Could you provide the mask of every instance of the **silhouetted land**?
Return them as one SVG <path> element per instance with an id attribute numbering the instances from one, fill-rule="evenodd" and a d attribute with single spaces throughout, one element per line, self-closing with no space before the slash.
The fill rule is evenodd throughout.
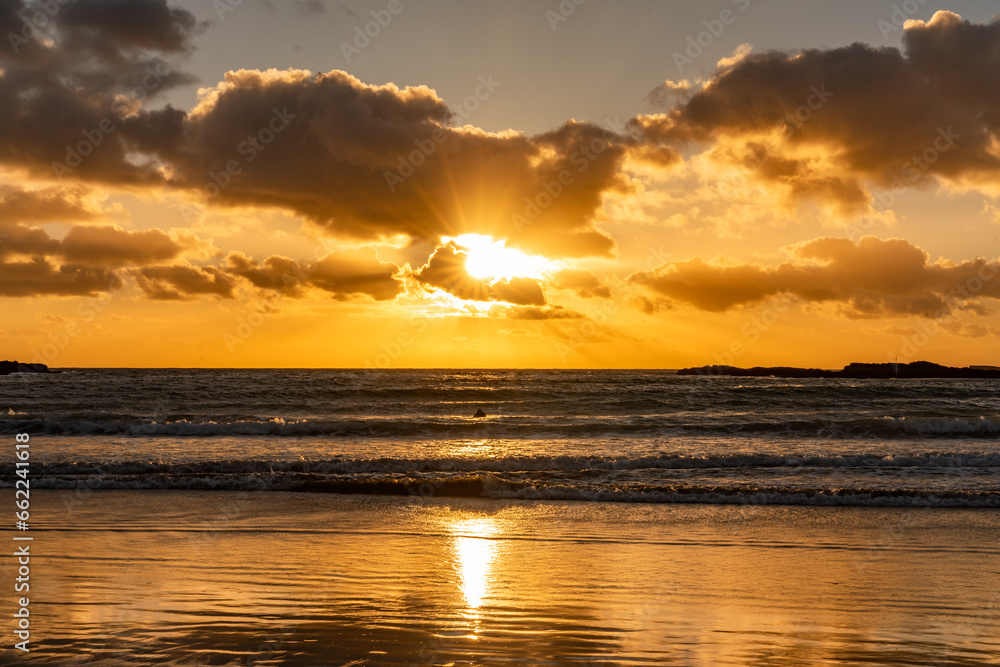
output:
<path id="1" fill-rule="evenodd" d="M 925 361 L 901 364 L 885 363 L 851 363 L 839 371 L 811 368 L 783 367 L 762 367 L 742 368 L 725 365 L 711 365 L 681 369 L 677 375 L 702 375 L 758 377 L 805 378 L 846 378 L 853 379 L 876 378 L 967 378 L 1000 379 L 1000 369 L 994 367 L 972 366 L 964 368 L 949 367 Z"/>
<path id="2" fill-rule="evenodd" d="M 14 373 L 52 373 L 45 364 L 29 364 L 6 360 L 0 362 L 0 375 L 8 375 Z"/>

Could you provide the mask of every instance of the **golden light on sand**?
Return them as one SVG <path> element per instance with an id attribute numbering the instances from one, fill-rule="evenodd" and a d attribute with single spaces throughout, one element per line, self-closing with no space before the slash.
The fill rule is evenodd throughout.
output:
<path id="1" fill-rule="evenodd" d="M 492 281 L 520 277 L 541 279 L 544 273 L 553 271 L 554 263 L 543 257 L 527 255 L 520 251 L 506 247 L 504 240 L 497 240 L 487 235 L 473 234 L 464 234 L 453 238 L 443 237 L 444 242 L 453 241 L 467 251 L 466 270 L 471 277 Z"/>
<path id="2" fill-rule="evenodd" d="M 496 526 L 492 521 L 481 518 L 464 520 L 451 528 L 456 535 L 455 549 L 457 560 L 457 566 L 461 580 L 461 590 L 468 606 L 475 611 L 481 606 L 489 591 L 491 576 L 491 567 L 496 554 L 496 546 L 491 537 L 496 531 Z"/>

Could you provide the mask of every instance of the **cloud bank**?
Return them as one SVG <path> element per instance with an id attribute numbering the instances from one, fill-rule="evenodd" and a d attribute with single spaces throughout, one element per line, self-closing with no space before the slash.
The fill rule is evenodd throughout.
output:
<path id="1" fill-rule="evenodd" d="M 791 295 L 806 303 L 832 303 L 850 318 L 898 317 L 902 316 L 943 317 L 982 297 L 1000 298 L 1000 264 L 995 260 L 978 259 L 957 263 L 942 261 L 932 262 L 926 252 L 902 239 L 883 240 L 868 236 L 855 243 L 847 239 L 819 238 L 794 247 L 790 251 L 796 261 L 773 266 L 750 264 L 713 264 L 699 258 L 666 264 L 653 271 L 639 272 L 629 277 L 629 281 L 676 302 L 684 303 L 704 311 L 721 312 L 740 306 L 752 305 L 779 295 Z"/>

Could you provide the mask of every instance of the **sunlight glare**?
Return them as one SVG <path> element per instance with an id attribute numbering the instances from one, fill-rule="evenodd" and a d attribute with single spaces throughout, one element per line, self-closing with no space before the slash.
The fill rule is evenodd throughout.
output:
<path id="1" fill-rule="evenodd" d="M 553 263 L 546 258 L 527 255 L 518 250 L 507 248 L 504 240 L 496 240 L 489 236 L 477 234 L 464 234 L 453 238 L 443 237 L 443 242 L 453 241 L 467 251 L 466 270 L 472 277 L 485 280 L 508 280 L 515 277 L 542 279 L 544 273 L 549 272 L 553 269 Z"/>
<path id="2" fill-rule="evenodd" d="M 455 547 L 462 591 L 468 606 L 472 609 L 478 609 L 482 604 L 487 594 L 491 577 L 491 566 L 496 554 L 495 542 L 491 538 L 496 531 L 496 527 L 491 521 L 484 519 L 470 519 L 453 526 L 456 537 Z"/>

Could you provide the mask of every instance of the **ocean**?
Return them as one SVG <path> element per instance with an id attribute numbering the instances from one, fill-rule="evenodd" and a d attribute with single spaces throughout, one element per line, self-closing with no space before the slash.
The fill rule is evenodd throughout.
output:
<path id="1" fill-rule="evenodd" d="M 30 537 L 30 591 L 13 593 L 20 566 L 11 545 L 0 558 L 0 586 L 12 611 L 18 596 L 30 596 L 30 656 L 15 649 L 13 616 L 1 625 L 0 664 L 412 666 L 549 665 L 570 667 L 876 665 L 997 666 L 1000 662 L 1000 425 L 995 380 L 861 380 L 700 377 L 653 371 L 68 369 L 63 374 L 0 376 L 0 431 L 9 445 L 0 460 L 0 504 L 15 513 L 15 433 L 30 434 L 30 528 L 4 537 Z"/>
<path id="2" fill-rule="evenodd" d="M 218 370 L 73 370 L 53 375 L 16 375 L 0 379 L 0 433 L 36 435 L 36 485 L 40 488 L 197 489 L 427 495 L 621 502 L 1000 507 L 1000 408 L 995 380 L 867 380 L 700 377 L 654 371 Z M 5 480 L 13 474 L 12 460 L 1 467 Z"/>

